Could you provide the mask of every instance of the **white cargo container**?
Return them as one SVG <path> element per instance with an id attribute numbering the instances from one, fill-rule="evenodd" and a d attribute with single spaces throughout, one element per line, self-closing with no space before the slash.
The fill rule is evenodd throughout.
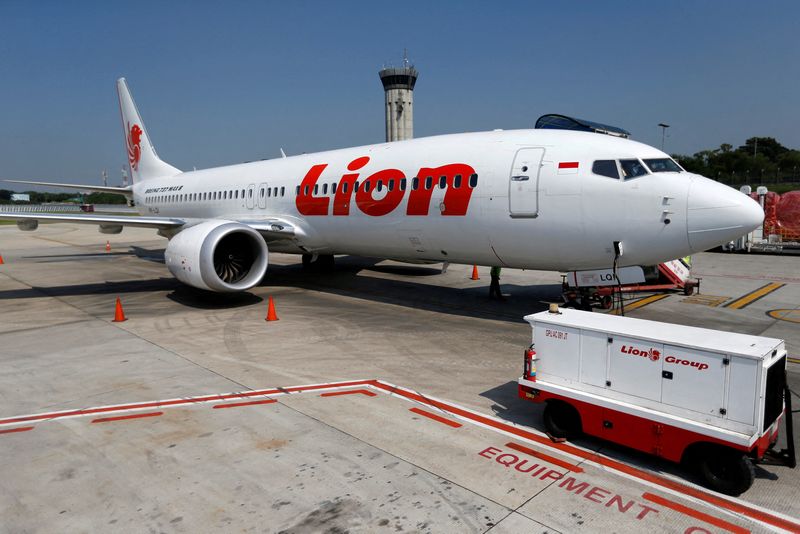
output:
<path id="1" fill-rule="evenodd" d="M 784 408 L 786 350 L 783 340 L 565 309 L 556 312 L 542 312 L 524 317 L 532 325 L 535 356 L 527 353 L 524 376 L 519 380 L 519 396 L 539 402 L 546 402 L 545 423 L 551 434 L 562 438 L 581 432 L 612 441 L 674 461 L 694 460 L 700 462 L 701 472 L 715 489 L 732 494 L 742 493 L 752 483 L 753 469 L 750 458 L 760 459 L 777 439 L 778 427 Z"/>

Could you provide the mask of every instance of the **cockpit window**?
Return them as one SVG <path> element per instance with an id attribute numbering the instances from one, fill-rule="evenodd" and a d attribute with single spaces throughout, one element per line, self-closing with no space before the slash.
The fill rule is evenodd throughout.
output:
<path id="1" fill-rule="evenodd" d="M 657 159 L 645 159 L 644 162 L 652 173 L 663 172 L 682 172 L 681 167 L 676 162 L 669 158 L 661 158 Z"/>
<path id="2" fill-rule="evenodd" d="M 620 165 L 622 169 L 624 178 L 629 179 L 645 175 L 647 174 L 647 171 L 642 163 L 637 159 L 624 159 L 620 161 Z"/>
<path id="3" fill-rule="evenodd" d="M 598 160 L 593 162 L 592 171 L 593 173 L 602 176 L 611 177 L 609 178 L 619 179 L 619 174 L 616 162 L 615 160 Z"/>

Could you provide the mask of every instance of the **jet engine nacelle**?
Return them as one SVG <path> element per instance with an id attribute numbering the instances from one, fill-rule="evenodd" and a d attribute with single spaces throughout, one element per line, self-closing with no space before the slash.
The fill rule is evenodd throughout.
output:
<path id="1" fill-rule="evenodd" d="M 219 292 L 232 292 L 246 290 L 254 286 L 264 277 L 268 264 L 268 248 L 263 238 L 257 231 L 246 225 L 230 221 L 218 220 L 204 222 L 181 231 L 170 240 L 165 251 L 165 259 L 170 272 L 181 282 L 194 287 Z"/>

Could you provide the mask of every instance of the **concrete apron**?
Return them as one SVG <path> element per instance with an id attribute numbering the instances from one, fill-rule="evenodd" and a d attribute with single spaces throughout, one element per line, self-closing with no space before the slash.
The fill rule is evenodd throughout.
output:
<path id="1" fill-rule="evenodd" d="M 383 382 L 363 381 L 346 386 L 330 384 L 250 391 L 226 396 L 214 395 L 49 413 L 0 419 L 0 455 L 16 458 L 4 468 L 0 506 L 9 530 L 124 530 L 148 528 L 195 531 L 254 527 L 270 531 L 371 530 L 386 526 L 398 531 L 516 532 L 547 529 L 673 532 L 753 531 L 800 528 L 796 521 L 738 500 L 719 496 L 687 483 L 619 463 L 573 445 L 552 445 L 541 433 Z"/>

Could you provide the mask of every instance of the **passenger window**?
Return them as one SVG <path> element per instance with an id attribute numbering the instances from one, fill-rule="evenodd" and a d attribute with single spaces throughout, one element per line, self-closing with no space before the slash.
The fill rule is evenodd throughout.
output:
<path id="1" fill-rule="evenodd" d="M 460 188 L 461 184 L 462 176 L 460 175 L 456 175 L 455 174 L 453 187 L 456 189 Z"/>
<path id="2" fill-rule="evenodd" d="M 354 191 L 358 191 L 359 189 L 360 184 L 357 180 L 354 184 Z"/>
<path id="3" fill-rule="evenodd" d="M 271 188 L 267 188 L 267 197 L 271 197 Z M 263 194 L 262 195 L 263 197 Z"/>
<path id="4" fill-rule="evenodd" d="M 425 188 L 426 190 L 430 190 L 432 187 L 432 177 L 428 176 L 425 180 Z"/>
<path id="5" fill-rule="evenodd" d="M 478 175 L 473 173 L 470 177 L 469 182 L 469 186 L 474 189 L 477 185 L 478 179 Z"/>
<path id="6" fill-rule="evenodd" d="M 648 174 L 643 164 L 637 159 L 627 159 L 625 160 L 620 160 L 620 164 L 622 168 L 623 175 L 625 179 L 629 179 Z"/>
<path id="7" fill-rule="evenodd" d="M 400 181 L 399 187 L 401 191 L 405 191 L 406 189 L 407 182 L 406 178 L 402 178 Z"/>
<path id="8" fill-rule="evenodd" d="M 382 180 L 378 180 L 376 184 L 376 191 L 381 193 L 383 186 Z"/>
<path id="9" fill-rule="evenodd" d="M 370 184 L 369 180 L 368 180 L 364 182 L 364 192 L 369 192 L 370 190 Z"/>
<path id="10" fill-rule="evenodd" d="M 439 187 L 440 189 L 444 189 L 446 186 L 446 176 L 440 176 L 439 181 Z"/>
<path id="11" fill-rule="evenodd" d="M 304 195 L 307 196 L 308 196 L 309 192 L 309 186 L 305 186 L 304 189 Z"/>
<path id="12" fill-rule="evenodd" d="M 336 190 L 336 183 L 331 183 L 330 190 L 331 194 L 335 194 Z"/>
<path id="13" fill-rule="evenodd" d="M 273 197 L 277 197 L 278 193 L 278 188 L 276 187 L 274 188 L 273 189 Z"/>
<path id="14" fill-rule="evenodd" d="M 326 182 L 324 185 L 323 183 L 323 188 L 322 192 L 323 194 L 327 194 L 328 189 L 328 185 Z"/>
<path id="15" fill-rule="evenodd" d="M 593 173 L 598 175 L 616 179 L 619 179 L 619 174 L 616 162 L 615 160 L 598 160 L 593 162 L 592 171 Z"/>
<path id="16" fill-rule="evenodd" d="M 300 186 L 298 186 L 300 185 L 296 186 L 296 195 L 299 196 L 300 192 Z"/>
<path id="17" fill-rule="evenodd" d="M 280 196 L 283 197 L 285 193 L 285 188 L 283 185 L 280 189 Z"/>
<path id="18" fill-rule="evenodd" d="M 318 184 L 315 184 L 314 187 L 314 195 L 317 195 L 319 190 L 319 188 Z"/>
<path id="19" fill-rule="evenodd" d="M 412 177 L 412 190 L 417 190 L 419 186 L 419 179 L 418 177 L 414 177 L 413 179 Z"/>
<path id="20" fill-rule="evenodd" d="M 341 185 L 341 190 L 343 193 L 347 193 L 348 189 L 348 185 L 347 182 L 343 182 Z"/>
<path id="21" fill-rule="evenodd" d="M 390 192 L 394 190 L 394 179 L 390 179 L 388 182 L 387 188 Z"/>

